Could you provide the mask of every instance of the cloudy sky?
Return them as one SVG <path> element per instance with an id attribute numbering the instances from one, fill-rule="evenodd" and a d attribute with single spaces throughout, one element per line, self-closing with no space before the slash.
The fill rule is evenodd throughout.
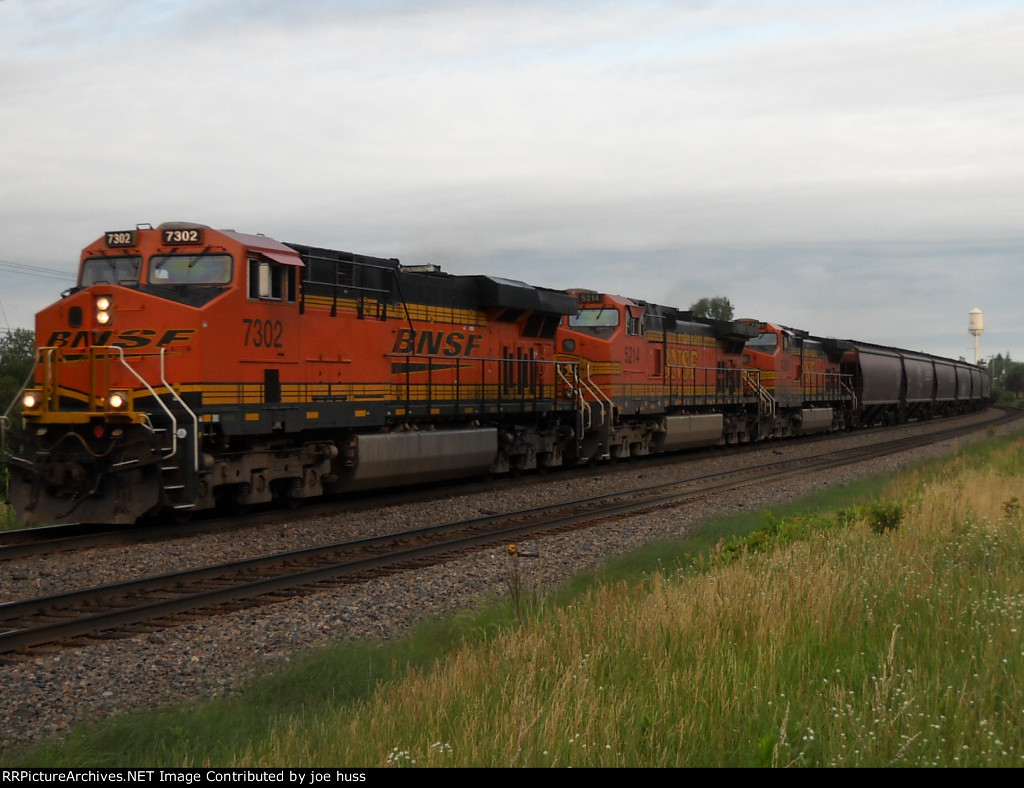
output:
<path id="1" fill-rule="evenodd" d="M 71 284 L 80 248 L 107 231 L 178 219 L 418 263 L 435 262 L 451 273 L 491 273 L 554 288 L 584 286 L 686 308 L 701 296 L 727 295 L 740 315 L 772 320 L 823 335 L 849 337 L 974 359 L 967 314 L 976 306 L 985 312 L 982 356 L 1003 352 L 1024 360 L 1024 44 L 1024 2 L 985 0 L 704 0 L 591 2 L 550 0 L 0 0 L 0 329 L 32 326 L 32 314 Z"/>

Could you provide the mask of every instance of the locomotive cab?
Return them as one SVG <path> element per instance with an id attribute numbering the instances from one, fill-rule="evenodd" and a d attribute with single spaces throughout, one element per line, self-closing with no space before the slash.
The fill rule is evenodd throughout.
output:
<path id="1" fill-rule="evenodd" d="M 794 396 L 794 382 L 799 380 L 801 372 L 799 355 L 794 355 L 794 346 L 797 342 L 791 331 L 765 323 L 755 323 L 759 333 L 745 342 L 743 360 L 746 365 L 759 371 L 762 386 L 783 406 L 789 406 Z"/>
<path id="2" fill-rule="evenodd" d="M 576 357 L 589 363 L 591 374 L 606 376 L 610 374 L 622 375 L 626 379 L 646 377 L 650 368 L 646 363 L 644 331 L 644 307 L 628 299 L 585 291 L 570 291 L 579 300 L 578 314 L 568 316 L 561 346 L 564 355 Z"/>

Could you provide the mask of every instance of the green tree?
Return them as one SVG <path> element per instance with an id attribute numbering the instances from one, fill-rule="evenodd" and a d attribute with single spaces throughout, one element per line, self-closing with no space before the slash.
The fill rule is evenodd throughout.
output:
<path id="1" fill-rule="evenodd" d="M 1024 363 L 1013 361 L 1009 353 L 1004 356 L 1000 353 L 990 359 L 988 363 L 988 370 L 992 378 L 993 387 L 992 391 L 993 397 L 997 404 L 1006 405 L 1018 405 L 1021 397 L 1024 396 Z"/>
<path id="2" fill-rule="evenodd" d="M 35 348 L 34 331 L 17 328 L 0 337 L 0 415 L 4 412 L 25 382 L 34 362 Z"/>
<path id="3" fill-rule="evenodd" d="M 690 306 L 690 311 L 694 316 L 722 320 L 732 320 L 734 312 L 733 306 L 727 297 L 717 296 L 712 297 L 703 297 Z"/>
<path id="4" fill-rule="evenodd" d="M 34 331 L 25 329 L 15 329 L 0 337 L 0 418 L 10 409 L 8 416 L 10 432 L 4 436 L 7 451 L 17 450 L 21 433 L 20 404 L 12 401 L 17 397 L 33 366 L 35 355 Z M 0 524 L 6 521 L 3 503 L 7 495 L 7 478 L 6 457 L 0 451 Z"/>
<path id="5" fill-rule="evenodd" d="M 1003 378 L 1003 387 L 1007 390 L 1012 392 L 1019 398 L 1024 392 L 1024 363 L 1013 362 L 1008 365 L 1008 368 Z"/>
<path id="6" fill-rule="evenodd" d="M 1001 353 L 1000 353 L 990 359 L 988 363 L 988 369 L 992 377 L 993 385 L 1001 385 L 1006 363 Z"/>

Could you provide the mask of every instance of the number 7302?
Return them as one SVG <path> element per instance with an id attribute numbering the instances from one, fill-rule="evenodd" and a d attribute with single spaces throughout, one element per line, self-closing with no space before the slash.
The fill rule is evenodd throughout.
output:
<path id="1" fill-rule="evenodd" d="M 248 346 L 261 347 L 271 347 L 278 348 L 282 347 L 283 323 L 279 320 L 266 320 L 242 318 L 246 328 L 244 344 Z"/>

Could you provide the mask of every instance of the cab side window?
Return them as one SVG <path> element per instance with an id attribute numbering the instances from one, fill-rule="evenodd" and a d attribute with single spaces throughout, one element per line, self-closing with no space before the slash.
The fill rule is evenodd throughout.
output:
<path id="1" fill-rule="evenodd" d="M 266 259 L 250 258 L 248 262 L 249 274 L 249 299 L 296 302 L 296 288 L 295 267 L 278 264 Z"/>

